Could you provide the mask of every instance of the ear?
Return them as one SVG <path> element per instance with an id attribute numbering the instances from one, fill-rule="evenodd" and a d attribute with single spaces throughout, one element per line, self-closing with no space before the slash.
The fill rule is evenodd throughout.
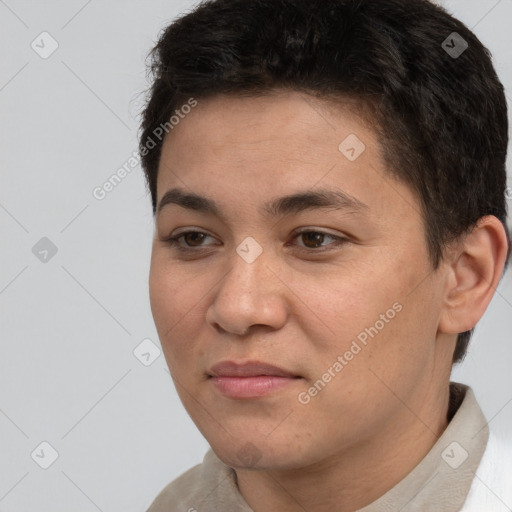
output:
<path id="1" fill-rule="evenodd" d="M 506 231 L 502 223 L 495 216 L 486 216 L 481 218 L 471 232 L 460 241 L 447 260 L 448 274 L 444 305 L 440 318 L 439 331 L 444 333 L 455 334 L 468 331 L 474 327 L 483 315 L 491 300 L 502 276 L 508 253 L 508 243 Z"/>

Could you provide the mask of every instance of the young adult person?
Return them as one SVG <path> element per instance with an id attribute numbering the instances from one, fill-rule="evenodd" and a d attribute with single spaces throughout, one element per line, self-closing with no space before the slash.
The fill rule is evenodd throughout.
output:
<path id="1" fill-rule="evenodd" d="M 424 0 L 210 0 L 174 21 L 162 34 L 152 54 L 153 83 L 143 116 L 140 150 L 156 221 L 149 286 L 152 312 L 169 369 L 184 407 L 211 446 L 203 461 L 166 487 L 148 511 L 341 511 L 512 511 L 510 447 L 493 436 L 470 387 L 449 381 L 453 364 L 463 359 L 473 329 L 485 311 L 502 276 L 509 254 L 505 199 L 508 128 L 505 94 L 487 50 L 469 29 L 438 6 Z"/>

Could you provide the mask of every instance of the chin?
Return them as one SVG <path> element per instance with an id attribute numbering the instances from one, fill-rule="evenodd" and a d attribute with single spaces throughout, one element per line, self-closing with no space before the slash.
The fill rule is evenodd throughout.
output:
<path id="1" fill-rule="evenodd" d="M 236 436 L 237 441 L 233 443 L 233 438 L 229 439 L 217 440 L 207 439 L 212 449 L 219 459 L 227 465 L 236 469 L 271 470 L 291 470 L 306 466 L 310 463 L 315 462 L 314 454 L 306 454 L 299 451 L 300 443 L 295 446 L 289 445 L 281 440 L 262 437 L 259 439 L 253 436 L 248 435 L 246 436 Z"/>

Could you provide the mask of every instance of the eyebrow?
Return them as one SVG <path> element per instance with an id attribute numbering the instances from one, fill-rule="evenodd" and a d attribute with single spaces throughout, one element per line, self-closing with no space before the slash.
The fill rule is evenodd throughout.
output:
<path id="1" fill-rule="evenodd" d="M 343 209 L 353 213 L 359 213 L 370 208 L 367 205 L 351 195 L 340 190 L 321 189 L 312 191 L 300 192 L 274 199 L 263 206 L 263 212 L 272 217 L 277 217 L 300 213 L 307 210 L 323 208 Z M 188 193 L 176 187 L 166 192 L 161 199 L 157 208 L 157 215 L 168 205 L 174 204 L 186 209 L 192 210 L 201 213 L 210 214 L 222 219 L 221 208 L 214 200 L 194 193 Z"/>

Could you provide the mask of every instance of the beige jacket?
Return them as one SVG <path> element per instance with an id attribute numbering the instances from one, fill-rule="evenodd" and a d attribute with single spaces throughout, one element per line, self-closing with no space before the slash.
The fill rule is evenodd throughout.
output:
<path id="1" fill-rule="evenodd" d="M 447 428 L 427 455 L 403 480 L 377 500 L 356 512 L 435 512 L 457 512 L 461 510 L 468 496 L 487 445 L 489 434 L 487 423 L 471 389 L 461 384 L 451 383 L 451 399 L 456 411 Z M 206 454 L 202 463 L 190 469 L 164 488 L 146 512 L 253 512 L 238 490 L 235 471 L 222 462 L 211 449 Z M 465 510 L 474 511 L 466 502 Z M 486 509 L 478 512 L 494 512 Z"/>

